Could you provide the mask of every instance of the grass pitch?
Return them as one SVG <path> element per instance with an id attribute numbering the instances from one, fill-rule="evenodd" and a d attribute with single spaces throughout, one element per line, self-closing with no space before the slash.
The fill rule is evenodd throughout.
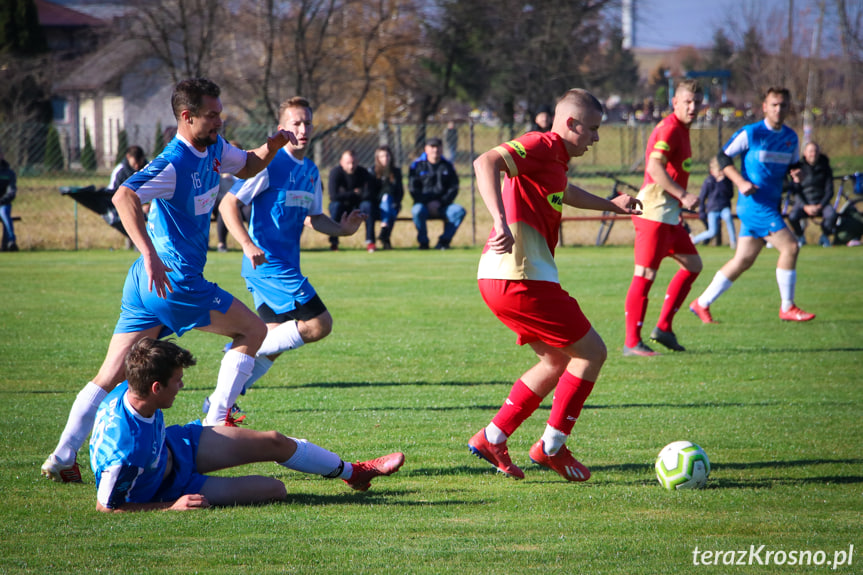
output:
<path id="1" fill-rule="evenodd" d="M 570 448 L 594 473 L 589 483 L 572 485 L 530 463 L 526 453 L 543 429 L 551 398 L 510 440 L 511 455 L 528 475 L 523 482 L 508 480 L 468 452 L 465 442 L 493 416 L 514 381 L 535 359 L 484 307 L 474 281 L 479 249 L 456 249 L 446 253 L 399 250 L 370 254 L 357 250 L 304 252 L 304 269 L 335 317 L 335 330 L 326 340 L 286 354 L 241 402 L 253 427 L 304 437 L 353 460 L 404 450 L 408 461 L 397 475 L 376 480 L 368 493 L 354 493 L 341 482 L 305 476 L 268 463 L 234 471 L 268 474 L 285 481 L 291 499 L 285 504 L 201 511 L 104 515 L 95 510 L 94 482 L 86 449 L 79 454 L 85 485 L 57 485 L 39 477 L 39 466 L 56 442 L 76 393 L 99 367 L 118 313 L 122 283 L 133 253 L 103 251 L 2 254 L 0 261 L 0 366 L 2 370 L 0 573 L 627 573 L 823 573 L 839 551 L 855 550 L 835 572 L 860 573 L 863 403 L 863 312 L 859 303 L 863 249 L 806 247 L 801 252 L 796 300 L 819 317 L 808 324 L 780 323 L 774 270 L 776 253 L 769 251 L 712 308 L 720 324 L 705 326 L 684 310 L 674 328 L 688 352 L 652 358 L 622 358 L 623 304 L 631 273 L 632 248 L 562 248 L 557 257 L 564 287 L 577 297 L 609 348 L 609 359 L 570 440 Z M 692 440 L 707 450 L 713 468 L 707 490 L 669 493 L 658 485 L 651 466 L 661 447 L 679 438 Z M 200 360 L 186 375 L 186 387 L 165 418 L 170 425 L 199 417 L 202 400 L 213 388 L 224 339 L 196 331 L 178 340 Z M 239 274 L 239 253 L 211 254 L 206 276 L 250 303 Z M 727 248 L 704 248 L 705 270 L 692 291 L 697 296 L 731 253 Z M 674 265 L 666 261 L 651 295 L 646 332 L 655 320 Z M 753 566 L 728 566 L 728 556 L 764 545 Z M 717 566 L 693 566 L 695 549 L 724 552 Z M 810 552 L 812 565 L 789 565 L 790 552 Z M 759 565 L 767 551 L 784 552 L 786 561 Z"/>

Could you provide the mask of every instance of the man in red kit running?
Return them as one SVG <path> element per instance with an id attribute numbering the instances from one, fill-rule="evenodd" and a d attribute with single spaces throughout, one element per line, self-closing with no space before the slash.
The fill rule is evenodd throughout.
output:
<path id="1" fill-rule="evenodd" d="M 530 344 L 540 361 L 520 377 L 494 419 L 469 440 L 469 449 L 511 478 L 522 479 L 525 473 L 510 460 L 506 440 L 539 406 L 543 398 L 555 389 L 551 413 L 543 437 L 529 450 L 531 460 L 558 473 L 569 481 L 586 481 L 591 475 L 587 468 L 572 457 L 565 443 L 607 356 L 606 347 L 581 310 L 576 300 L 561 288 L 554 259 L 563 205 L 633 215 L 639 201 L 625 194 L 610 202 L 567 182 L 569 159 L 581 156 L 599 139 L 598 131 L 602 118 L 602 106 L 596 98 L 584 90 L 571 89 L 557 103 L 551 132 L 532 132 L 487 151 L 474 162 L 478 189 L 494 223 L 479 263 L 478 280 L 481 296 L 495 315 L 518 336 L 518 345 Z M 500 173 L 508 175 L 501 190 Z"/>
<path id="2" fill-rule="evenodd" d="M 662 260 L 667 257 L 675 258 L 680 267 L 668 286 L 663 305 L 657 324 L 651 333 L 651 339 L 674 351 L 684 351 L 672 329 L 673 317 L 684 302 L 695 280 L 702 269 L 702 262 L 681 219 L 681 208 L 692 209 L 698 204 L 698 196 L 686 192 L 691 163 L 690 126 L 696 118 L 703 99 L 703 90 L 697 81 L 688 79 L 678 82 L 673 99 L 673 113 L 662 120 L 651 133 L 646 150 L 644 183 L 637 197 L 643 203 L 643 213 L 632 218 L 635 229 L 635 265 L 633 278 L 625 301 L 625 317 L 626 337 L 623 350 L 623 356 L 651 356 L 659 354 L 643 343 L 641 333 L 648 303 L 648 294 Z"/>

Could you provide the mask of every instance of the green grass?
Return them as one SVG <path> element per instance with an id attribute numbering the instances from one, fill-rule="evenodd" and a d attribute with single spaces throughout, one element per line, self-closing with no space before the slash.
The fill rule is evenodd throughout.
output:
<path id="1" fill-rule="evenodd" d="M 692 567 L 693 549 L 748 550 L 751 545 L 786 551 L 839 551 L 861 546 L 863 316 L 859 302 L 863 249 L 804 247 L 799 263 L 798 302 L 819 317 L 807 325 L 779 323 L 774 252 L 768 251 L 712 309 L 720 324 L 705 326 L 683 311 L 674 328 L 689 352 L 646 359 L 622 358 L 623 303 L 631 272 L 631 247 L 581 248 L 558 251 L 563 285 L 577 298 L 609 347 L 609 359 L 568 444 L 595 475 L 586 484 L 570 484 L 528 462 L 527 451 L 543 429 L 551 398 L 510 440 L 511 454 L 527 473 L 524 482 L 509 481 L 467 452 L 466 440 L 493 417 L 513 382 L 535 359 L 484 307 L 474 282 L 478 249 L 458 249 L 447 252 L 304 252 L 304 268 L 336 319 L 331 337 L 286 355 L 241 403 L 255 429 L 275 429 L 309 439 L 354 460 L 402 449 L 408 460 L 398 475 L 377 480 L 367 494 L 353 493 L 342 483 L 298 474 L 268 463 L 246 468 L 284 480 L 290 497 L 286 504 L 201 511 L 105 515 L 97 512 L 88 454 L 80 452 L 85 485 L 57 485 L 39 477 L 39 466 L 56 442 L 76 393 L 98 368 L 117 317 L 121 287 L 133 253 L 92 251 L 4 254 L 0 262 L 0 352 L 2 416 L 0 573 L 630 573 L 817 573 L 830 569 L 824 566 Z M 651 464 L 663 445 L 683 438 L 704 446 L 714 466 L 707 490 L 666 493 L 655 480 Z M 201 401 L 214 385 L 223 338 L 195 331 L 178 341 L 197 356 L 200 364 L 187 372 L 185 389 L 165 418 L 169 424 L 199 418 Z M 248 302 L 235 253 L 211 255 L 206 276 Z M 731 253 L 727 248 L 704 248 L 705 271 L 693 288 L 698 294 Z M 655 320 L 673 265 L 666 261 L 652 295 L 647 324 Z M 860 572 L 860 554 L 836 572 Z"/>

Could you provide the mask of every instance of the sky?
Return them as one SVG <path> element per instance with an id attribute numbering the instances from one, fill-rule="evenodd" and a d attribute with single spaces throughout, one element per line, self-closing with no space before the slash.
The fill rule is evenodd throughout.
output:
<path id="1" fill-rule="evenodd" d="M 665 49 L 685 45 L 692 45 L 698 47 L 711 47 L 715 29 L 722 26 L 727 31 L 732 21 L 741 31 L 746 28 L 743 14 L 751 11 L 759 12 L 764 16 L 780 10 L 787 14 L 788 0 L 635 0 L 636 8 L 636 47 Z M 795 13 L 810 4 L 813 0 L 794 0 Z M 786 22 L 781 22 L 780 26 L 785 30 Z"/>

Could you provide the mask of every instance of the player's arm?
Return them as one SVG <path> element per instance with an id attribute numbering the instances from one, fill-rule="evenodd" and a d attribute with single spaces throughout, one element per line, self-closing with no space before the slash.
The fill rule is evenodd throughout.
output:
<path id="1" fill-rule="evenodd" d="M 655 183 L 663 188 L 664 191 L 679 201 L 682 206 L 686 209 L 691 210 L 698 205 L 698 199 L 694 194 L 690 194 L 676 182 L 671 177 L 668 173 L 666 168 L 667 164 L 667 158 L 663 155 L 655 154 L 651 154 L 647 162 L 646 171 Z"/>
<path id="2" fill-rule="evenodd" d="M 311 215 L 306 217 L 307 226 L 321 233 L 332 236 L 346 236 L 353 235 L 359 228 L 363 221 L 365 221 L 366 215 L 359 210 L 354 210 L 350 213 L 344 213 L 340 222 L 337 222 L 325 214 L 321 213 L 316 215 Z"/>
<path id="3" fill-rule="evenodd" d="M 267 262 L 265 254 L 261 248 L 255 244 L 244 225 L 241 211 L 242 207 L 242 202 L 234 193 L 228 192 L 221 201 L 219 207 L 219 212 L 228 230 L 241 246 L 245 255 L 249 260 L 254 268 L 263 263 Z"/>
<path id="4" fill-rule="evenodd" d="M 157 295 L 162 298 L 166 297 L 167 292 L 174 292 L 167 275 L 170 270 L 160 259 L 152 242 L 146 231 L 146 218 L 139 196 L 131 189 L 122 184 L 113 195 L 112 200 L 127 234 L 142 256 L 149 279 L 148 286 L 150 291 L 156 290 Z"/>
<path id="5" fill-rule="evenodd" d="M 745 129 L 741 129 L 736 133 L 726 145 L 717 155 L 717 160 L 720 168 L 725 176 L 732 181 L 743 195 L 749 195 L 757 191 L 757 187 L 751 182 L 743 177 L 739 170 L 735 166 L 733 158 L 739 155 L 743 154 L 749 150 L 748 139 L 748 134 Z"/>
<path id="6" fill-rule="evenodd" d="M 609 211 L 614 213 L 640 215 L 641 201 L 625 193 L 620 194 L 611 201 L 593 194 L 575 185 L 570 183 L 564 193 L 563 203 L 576 208 L 600 211 Z"/>
<path id="7" fill-rule="evenodd" d="M 295 136 L 292 132 L 281 129 L 268 138 L 266 143 L 256 149 L 247 151 L 246 163 L 244 167 L 234 174 L 240 179 L 246 179 L 255 175 L 264 169 L 275 156 L 279 149 L 283 147 L 289 142 L 296 145 L 297 141 Z"/>
<path id="8" fill-rule="evenodd" d="M 492 217 L 494 234 L 488 241 L 489 249 L 499 254 L 511 252 L 514 241 L 512 234 L 507 222 L 502 195 L 500 176 L 501 172 L 509 174 L 506 161 L 496 147 L 479 156 L 473 163 L 476 179 L 477 188 L 486 206 Z"/>
<path id="9" fill-rule="evenodd" d="M 204 509 L 210 507 L 210 504 L 204 495 L 200 494 L 189 494 L 183 496 L 177 500 L 172 502 L 129 503 L 125 503 L 113 508 L 106 507 L 102 503 L 97 501 L 97 510 L 101 512 L 119 513 L 126 512 L 152 511 L 161 510 L 181 510 Z"/>

